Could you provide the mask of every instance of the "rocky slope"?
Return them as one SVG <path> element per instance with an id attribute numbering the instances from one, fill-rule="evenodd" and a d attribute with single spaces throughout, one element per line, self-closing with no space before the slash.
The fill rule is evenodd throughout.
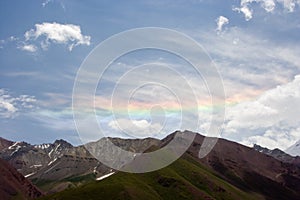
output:
<path id="1" fill-rule="evenodd" d="M 262 147 L 259 145 L 254 144 L 253 149 L 260 152 L 273 157 L 283 162 L 296 164 L 296 165 L 300 166 L 300 157 L 298 156 L 292 156 L 277 148 L 276 148 L 272 150 L 268 149 L 269 148 Z"/>
<path id="2" fill-rule="evenodd" d="M 201 163 L 215 171 L 223 178 L 230 183 L 244 190 L 256 192 L 262 194 L 268 199 L 298 199 L 300 196 L 300 169 L 297 165 L 280 161 L 268 155 L 259 152 L 251 148 L 229 141 L 220 138 L 212 151 L 205 158 L 197 160 Z M 196 157 L 203 140 L 203 136 L 197 135 L 195 140 L 188 152 L 190 154 L 194 157 Z"/>
<path id="3" fill-rule="evenodd" d="M 75 147 L 63 140 L 57 140 L 52 144 L 31 145 L 25 142 L 13 142 L 1 138 L 0 143 L 3 147 L 0 153 L 0 157 L 6 160 L 23 175 L 39 185 L 45 182 L 60 182 L 59 185 L 52 185 L 61 190 L 70 186 L 69 179 L 73 179 L 76 177 L 82 177 L 86 176 L 90 178 L 95 179 L 113 171 L 113 170 L 102 164 L 89 153 L 84 146 Z M 153 139 L 135 140 L 131 140 L 115 138 L 103 138 L 98 141 L 87 144 L 94 149 L 96 148 L 99 156 L 105 156 L 107 151 L 104 151 L 108 141 L 110 141 L 123 149 L 135 152 L 142 152 L 150 146 L 154 144 L 158 144 L 159 140 Z"/>
<path id="4" fill-rule="evenodd" d="M 7 162 L 1 159 L 0 160 L 0 198 L 4 200 L 15 199 L 33 199 L 41 196 L 42 192 L 38 189 L 29 181 L 21 174 Z"/>

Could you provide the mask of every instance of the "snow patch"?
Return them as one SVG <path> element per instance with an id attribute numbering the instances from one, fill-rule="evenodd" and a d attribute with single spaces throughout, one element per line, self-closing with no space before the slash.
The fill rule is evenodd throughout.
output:
<path id="1" fill-rule="evenodd" d="M 97 170 L 97 166 L 95 166 L 93 170 L 94 175 L 97 171 L 96 168 Z"/>
<path id="2" fill-rule="evenodd" d="M 33 147 L 41 149 L 46 149 L 50 147 L 50 144 L 39 144 L 41 145 L 36 145 Z"/>
<path id="3" fill-rule="evenodd" d="M 9 149 L 11 149 L 9 150 L 16 148 L 14 147 L 19 148 L 22 147 L 18 145 L 17 147 L 17 144 L 21 143 L 19 142 L 15 142 L 15 143 L 7 148 Z"/>
<path id="4" fill-rule="evenodd" d="M 51 155 L 54 150 L 55 149 L 51 149 L 51 150 L 48 154 L 49 157 L 51 157 Z"/>
<path id="5" fill-rule="evenodd" d="M 95 179 L 98 181 L 102 180 L 114 174 L 116 172 L 112 172 L 110 173 L 97 178 Z"/>
<path id="6" fill-rule="evenodd" d="M 55 162 L 57 159 L 56 157 L 55 159 L 49 162 L 48 165 L 48 166 Z"/>
<path id="7" fill-rule="evenodd" d="M 55 149 L 55 151 L 54 149 L 55 153 L 59 153 L 57 151 L 61 144 L 58 144 Z"/>
<path id="8" fill-rule="evenodd" d="M 42 164 L 36 164 L 38 165 L 33 165 L 29 167 L 31 168 L 35 168 L 42 167 Z"/>
<path id="9" fill-rule="evenodd" d="M 18 151 L 21 147 L 19 144 L 18 146 L 19 142 L 15 142 L 14 144 L 7 148 L 11 150 L 14 149 L 16 149 L 9 155 L 11 156 Z"/>
<path id="10" fill-rule="evenodd" d="M 24 176 L 26 178 L 31 176 L 35 174 L 37 172 L 33 172 L 33 173 L 28 174 Z"/>

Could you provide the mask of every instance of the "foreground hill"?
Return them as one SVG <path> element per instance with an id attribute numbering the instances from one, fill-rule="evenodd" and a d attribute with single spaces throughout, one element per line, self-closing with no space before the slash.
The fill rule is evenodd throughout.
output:
<path id="1" fill-rule="evenodd" d="M 0 160 L 0 199 L 6 200 L 11 199 L 16 199 L 20 200 L 33 199 L 38 197 L 42 195 L 41 191 L 38 189 L 36 187 L 14 168 L 5 161 L 1 159 Z"/>
<path id="2" fill-rule="evenodd" d="M 69 189 L 64 191 L 41 199 L 142 199 L 178 199 L 250 199 L 285 200 L 300 199 L 300 169 L 298 165 L 281 161 L 269 155 L 264 154 L 254 149 L 229 141 L 223 139 L 219 139 L 216 145 L 210 153 L 203 159 L 198 159 L 198 153 L 204 138 L 203 136 L 197 134 L 194 141 L 186 153 L 179 159 L 171 165 L 155 172 L 140 174 L 131 174 L 122 172 L 118 172 L 103 180 L 99 181 L 93 181 L 75 189 Z M 158 143 L 154 148 L 152 144 L 151 149 L 155 149 L 160 148 L 170 142 L 176 133 L 175 132 Z M 183 134 L 195 134 L 187 131 Z"/>
<path id="3" fill-rule="evenodd" d="M 189 155 L 184 155 L 184 156 L 166 168 L 153 172 L 141 174 L 134 174 L 119 172 L 101 181 L 96 181 L 75 189 L 67 190 L 41 199 L 75 199 L 125 199 L 185 199 L 246 199 L 264 199 L 262 195 L 254 192 L 246 192 L 225 181 L 212 171 L 206 168 L 196 161 Z"/>

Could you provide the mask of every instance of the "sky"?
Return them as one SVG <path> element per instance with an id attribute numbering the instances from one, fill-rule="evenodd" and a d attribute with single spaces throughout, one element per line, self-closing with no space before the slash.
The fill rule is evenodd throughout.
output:
<path id="1" fill-rule="evenodd" d="M 81 144 L 82 140 L 81 135 L 77 132 L 73 117 L 72 102 L 73 87 L 80 66 L 97 45 L 114 35 L 134 28 L 153 27 L 167 28 L 185 34 L 201 45 L 215 65 L 221 76 L 225 94 L 225 117 L 221 137 L 250 146 L 257 144 L 270 148 L 286 149 L 300 139 L 300 10 L 300 0 L 184 0 L 140 1 L 74 1 L 54 0 L 38 1 L 34 0 L 22 1 L 0 1 L 0 136 L 15 141 L 25 141 L 33 144 L 46 143 L 62 138 L 76 145 Z M 193 66 L 185 60 L 171 53 L 155 49 L 143 49 L 128 53 L 113 61 L 99 82 L 95 94 L 95 111 L 99 125 L 105 136 L 118 137 L 154 137 L 161 138 L 178 129 L 183 130 L 188 129 L 206 134 L 213 115 L 219 115 L 212 110 L 218 105 L 212 105 L 210 93 L 205 84 L 205 80 L 193 71 Z M 87 139 L 94 140 L 99 139 L 95 129 Z M 151 80 L 150 84 L 138 85 L 143 80 Z M 134 93 L 128 94 L 129 88 L 135 88 Z M 181 102 L 181 97 L 187 99 Z"/>

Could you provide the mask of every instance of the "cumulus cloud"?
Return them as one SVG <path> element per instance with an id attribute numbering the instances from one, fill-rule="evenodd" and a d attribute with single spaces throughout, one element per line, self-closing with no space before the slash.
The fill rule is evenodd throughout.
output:
<path id="1" fill-rule="evenodd" d="M 47 49 L 51 42 L 58 44 L 67 44 L 70 51 L 76 46 L 81 45 L 90 45 L 90 41 L 91 37 L 86 35 L 82 35 L 80 26 L 71 24 L 60 24 L 55 22 L 53 23 L 49 23 L 45 22 L 41 24 L 35 24 L 35 29 L 32 29 L 26 32 L 25 33 L 24 37 L 25 35 L 26 42 L 33 41 L 34 41 L 41 37 L 45 37 L 46 38 L 41 41 L 41 46 L 43 50 Z"/>
<path id="2" fill-rule="evenodd" d="M 261 6 L 268 12 L 272 12 L 275 8 L 276 4 L 275 4 L 274 0 L 263 0 L 265 1 L 261 1 Z"/>
<path id="3" fill-rule="evenodd" d="M 273 12 L 275 9 L 277 4 L 281 4 L 285 10 L 286 10 L 289 12 L 294 12 L 296 5 L 300 5 L 300 1 L 298 0 L 241 0 L 240 2 L 240 6 L 238 7 L 234 7 L 233 10 L 244 14 L 246 21 L 249 21 L 253 16 L 253 10 L 250 8 L 253 3 L 259 3 L 262 8 L 267 12 Z"/>
<path id="4" fill-rule="evenodd" d="M 12 118 L 18 115 L 20 113 L 19 112 L 34 108 L 34 102 L 36 102 L 36 100 L 34 96 L 25 95 L 13 96 L 6 90 L 4 89 L 0 89 L 0 117 L 3 118 Z"/>
<path id="5" fill-rule="evenodd" d="M 241 143 L 246 145 L 251 146 L 254 144 L 258 144 L 264 147 L 267 147 L 271 149 L 280 148 L 278 149 L 284 150 L 288 147 L 295 143 L 300 137 L 300 128 L 292 129 L 288 131 L 287 131 L 280 129 L 273 128 L 273 129 L 266 130 L 262 135 L 255 135 L 245 139 L 241 141 Z"/>
<path id="6" fill-rule="evenodd" d="M 257 143 L 270 148 L 279 147 L 284 149 L 293 144 L 296 140 L 300 139 L 299 131 L 294 131 L 300 129 L 299 115 L 300 111 L 300 75 L 296 75 L 294 80 L 286 84 L 280 85 L 273 89 L 267 91 L 255 100 L 241 103 L 227 110 L 227 121 L 225 135 L 235 135 L 247 130 L 249 137 L 245 133 L 245 137 L 242 139 L 242 143 L 249 144 Z"/>
<path id="7" fill-rule="evenodd" d="M 217 31 L 220 32 L 222 31 L 223 26 L 229 23 L 229 22 L 228 18 L 227 18 L 223 16 L 219 16 L 216 20 L 217 26 Z"/>
<path id="8" fill-rule="evenodd" d="M 252 19 L 253 10 L 251 10 L 248 6 L 248 4 L 244 5 L 240 5 L 242 6 L 239 8 L 237 7 L 233 8 L 233 11 L 236 11 L 240 13 L 243 13 L 245 17 L 245 20 L 248 21 L 251 19 Z"/>

